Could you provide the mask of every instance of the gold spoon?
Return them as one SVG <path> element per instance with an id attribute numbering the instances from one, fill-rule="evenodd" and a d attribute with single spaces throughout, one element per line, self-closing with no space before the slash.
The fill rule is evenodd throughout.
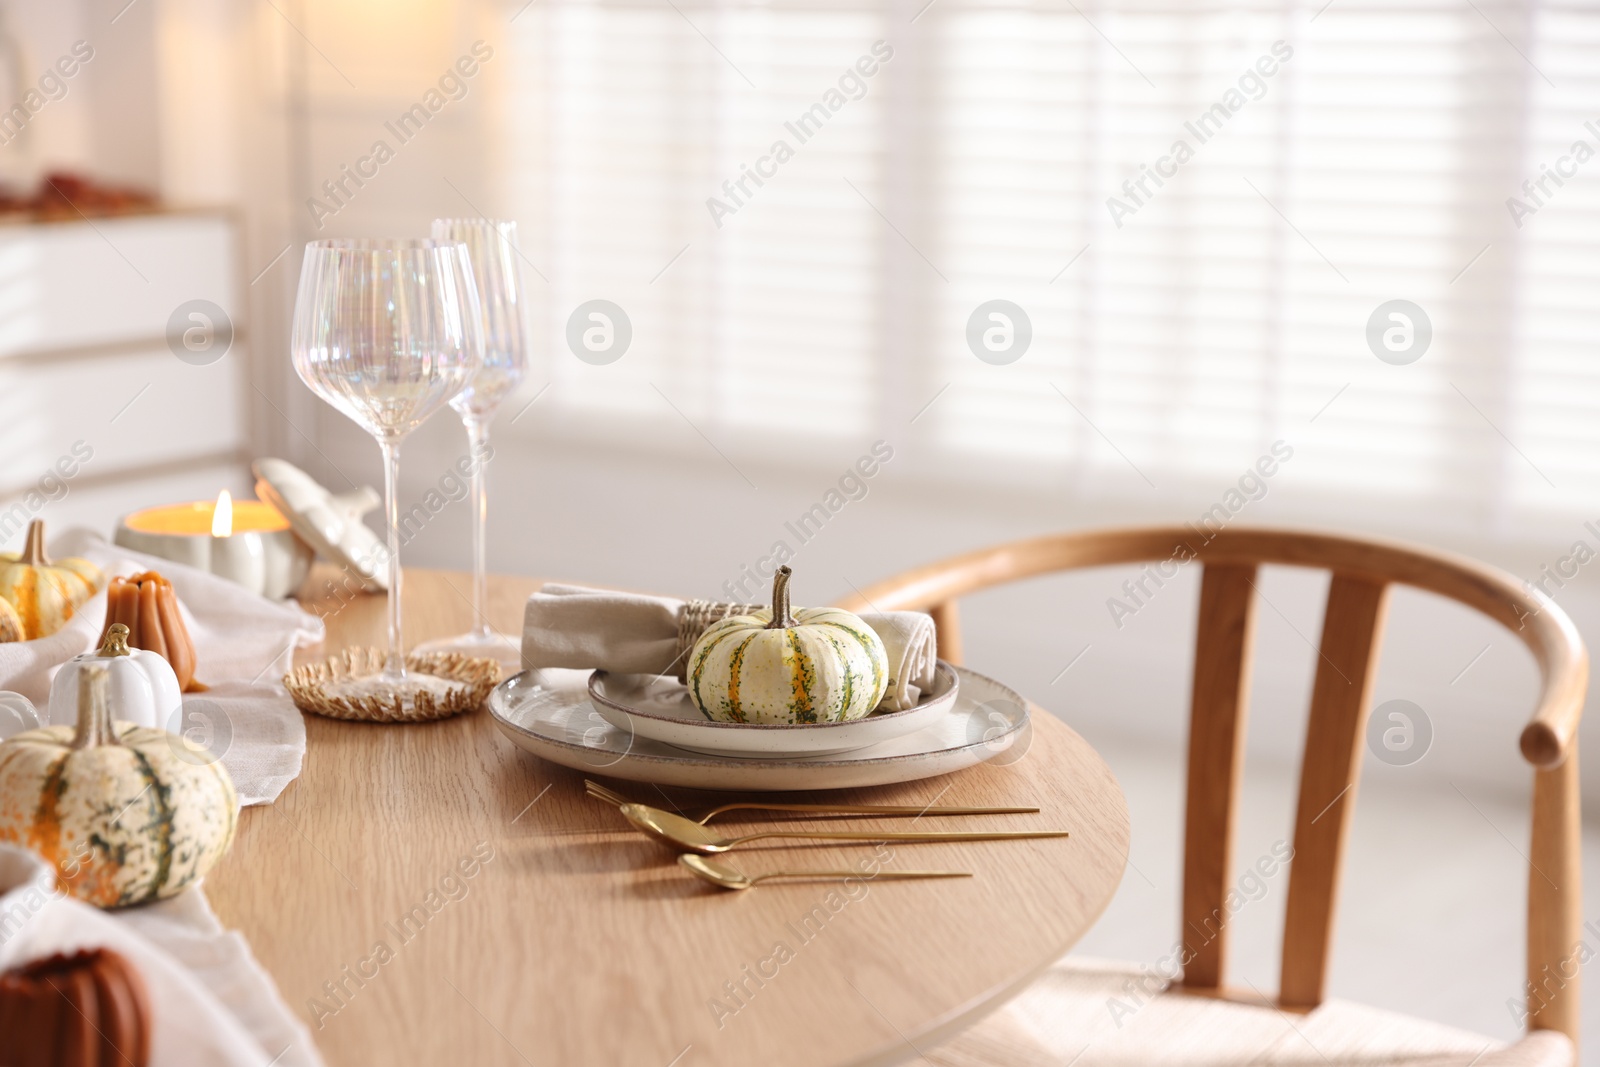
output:
<path id="1" fill-rule="evenodd" d="M 706 855 L 725 852 L 749 842 L 767 838 L 875 842 L 903 841 L 908 842 L 953 842 L 1067 837 L 1068 831 L 894 832 L 886 831 L 769 831 L 726 838 L 691 820 L 643 805 L 625 804 L 618 810 L 637 828 L 649 835 L 674 847 Z"/>
<path id="2" fill-rule="evenodd" d="M 935 806 L 877 805 L 834 805 L 739 802 L 721 806 L 712 810 L 696 821 L 703 826 L 718 815 L 737 810 L 754 810 L 795 812 L 828 815 L 868 815 L 890 817 L 915 817 L 919 816 L 1038 813 L 1040 809 L 1035 807 Z M 632 802 L 626 797 L 594 781 L 585 779 L 586 792 L 591 796 L 619 807 Z"/>
<path id="3" fill-rule="evenodd" d="M 747 875 L 726 864 L 694 854 L 682 854 L 677 858 L 680 864 L 698 877 L 722 888 L 733 890 L 748 889 L 763 881 L 780 878 L 856 880 L 867 881 L 973 877 L 970 872 L 924 870 L 926 871 L 879 871 L 870 876 L 858 871 L 777 871 L 754 875 Z"/>

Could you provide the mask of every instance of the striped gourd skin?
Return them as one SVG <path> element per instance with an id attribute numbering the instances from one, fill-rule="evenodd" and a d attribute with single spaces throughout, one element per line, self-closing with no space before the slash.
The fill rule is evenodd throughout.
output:
<path id="1" fill-rule="evenodd" d="M 74 897 L 107 909 L 171 897 L 200 879 L 226 851 L 236 828 L 238 800 L 225 767 L 185 738 L 119 721 L 116 728 L 121 744 L 71 750 L 73 728 L 56 726 L 25 732 L 0 745 L 0 840 L 24 846 L 57 866 L 58 886 Z"/>
<path id="2" fill-rule="evenodd" d="M 876 709 L 887 685 L 887 656 L 878 635 L 854 614 L 833 607 L 795 610 L 795 628 L 767 629 L 771 611 L 731 617 L 709 627 L 690 652 L 688 675 L 690 699 L 712 721 L 767 724 L 797 724 L 839 722 L 861 718 Z"/>
<path id="3" fill-rule="evenodd" d="M 26 639 L 34 639 L 55 633 L 72 617 L 77 607 L 92 597 L 96 590 L 99 570 L 85 560 L 65 559 L 49 566 L 36 566 L 19 562 L 17 553 L 2 553 L 0 557 L 0 598 L 10 602 L 21 620 Z"/>
<path id="4" fill-rule="evenodd" d="M 8 601 L 0 597 L 0 643 L 20 641 L 27 639 L 20 617 Z"/>

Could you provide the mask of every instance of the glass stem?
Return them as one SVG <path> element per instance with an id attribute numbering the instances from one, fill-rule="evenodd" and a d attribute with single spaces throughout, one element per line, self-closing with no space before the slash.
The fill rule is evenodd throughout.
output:
<path id="1" fill-rule="evenodd" d="M 473 587 L 474 635 L 486 639 L 493 635 L 487 619 L 488 602 L 486 546 L 487 506 L 487 489 L 488 419 L 469 415 L 464 420 L 469 440 L 470 460 L 472 464 L 471 487 L 473 538 Z"/>
<path id="2" fill-rule="evenodd" d="M 384 439 L 379 441 L 385 465 L 386 521 L 389 560 L 387 612 L 388 632 L 388 648 L 383 676 L 388 680 L 397 682 L 405 677 L 404 654 L 402 635 L 402 575 L 400 562 L 398 488 L 400 441 Z"/>

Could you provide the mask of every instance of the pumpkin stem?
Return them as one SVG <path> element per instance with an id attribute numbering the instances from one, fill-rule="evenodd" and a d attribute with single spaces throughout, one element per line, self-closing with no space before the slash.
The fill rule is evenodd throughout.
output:
<path id="1" fill-rule="evenodd" d="M 121 744 L 116 736 L 108 702 L 109 668 L 107 664 L 90 661 L 80 665 L 78 677 L 78 699 L 76 732 L 70 747 L 75 750 Z"/>
<path id="2" fill-rule="evenodd" d="M 27 530 L 24 548 L 17 562 L 23 565 L 38 567 L 51 566 L 51 561 L 46 552 L 44 522 L 40 519 L 33 519 Z"/>
<path id="3" fill-rule="evenodd" d="M 791 568 L 785 565 L 779 568 L 774 577 L 772 600 L 772 619 L 767 628 L 774 629 L 784 629 L 793 628 L 796 624 L 791 611 L 790 587 Z"/>
<path id="4" fill-rule="evenodd" d="M 104 641 L 97 654 L 102 657 L 127 656 L 131 655 L 129 643 L 130 631 L 129 627 L 121 623 L 115 623 L 108 628 Z"/>

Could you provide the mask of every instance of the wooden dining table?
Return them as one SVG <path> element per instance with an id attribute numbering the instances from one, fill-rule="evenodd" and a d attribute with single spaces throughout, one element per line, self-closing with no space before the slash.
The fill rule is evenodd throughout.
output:
<path id="1" fill-rule="evenodd" d="M 374 725 L 306 716 L 307 748 L 302 773 L 274 803 L 244 809 L 232 851 L 207 878 L 206 892 L 224 924 L 241 932 L 330 1065 L 605 1065 L 609 1067 L 834 1067 L 911 1062 L 1018 991 L 1091 928 L 1119 885 L 1129 849 L 1129 815 L 1117 781 L 1093 748 L 1057 716 L 1034 705 L 1026 751 L 943 777 L 884 787 L 779 797 L 795 801 L 1038 806 L 1039 814 L 917 819 L 914 829 L 1068 829 L 1068 838 L 952 844 L 750 846 L 732 857 L 749 874 L 782 868 L 951 869 L 975 874 L 957 880 L 768 883 L 743 893 L 717 889 L 688 876 L 670 849 L 633 831 L 613 807 L 585 796 L 582 774 L 544 761 L 514 746 L 486 710 L 428 724 Z M 402 591 L 407 640 L 417 642 L 468 630 L 473 615 L 467 574 L 408 569 Z M 384 643 L 384 597 L 338 591 L 302 599 L 327 625 L 325 645 L 302 652 L 302 663 L 352 645 Z M 518 635 L 524 602 L 540 579 L 494 576 L 487 612 L 491 626 Z M 730 800 L 728 795 L 607 780 L 606 784 L 643 802 L 692 813 Z M 781 816 L 748 813 L 717 822 L 731 829 L 771 826 Z M 912 819 L 846 824 L 905 830 Z"/>

